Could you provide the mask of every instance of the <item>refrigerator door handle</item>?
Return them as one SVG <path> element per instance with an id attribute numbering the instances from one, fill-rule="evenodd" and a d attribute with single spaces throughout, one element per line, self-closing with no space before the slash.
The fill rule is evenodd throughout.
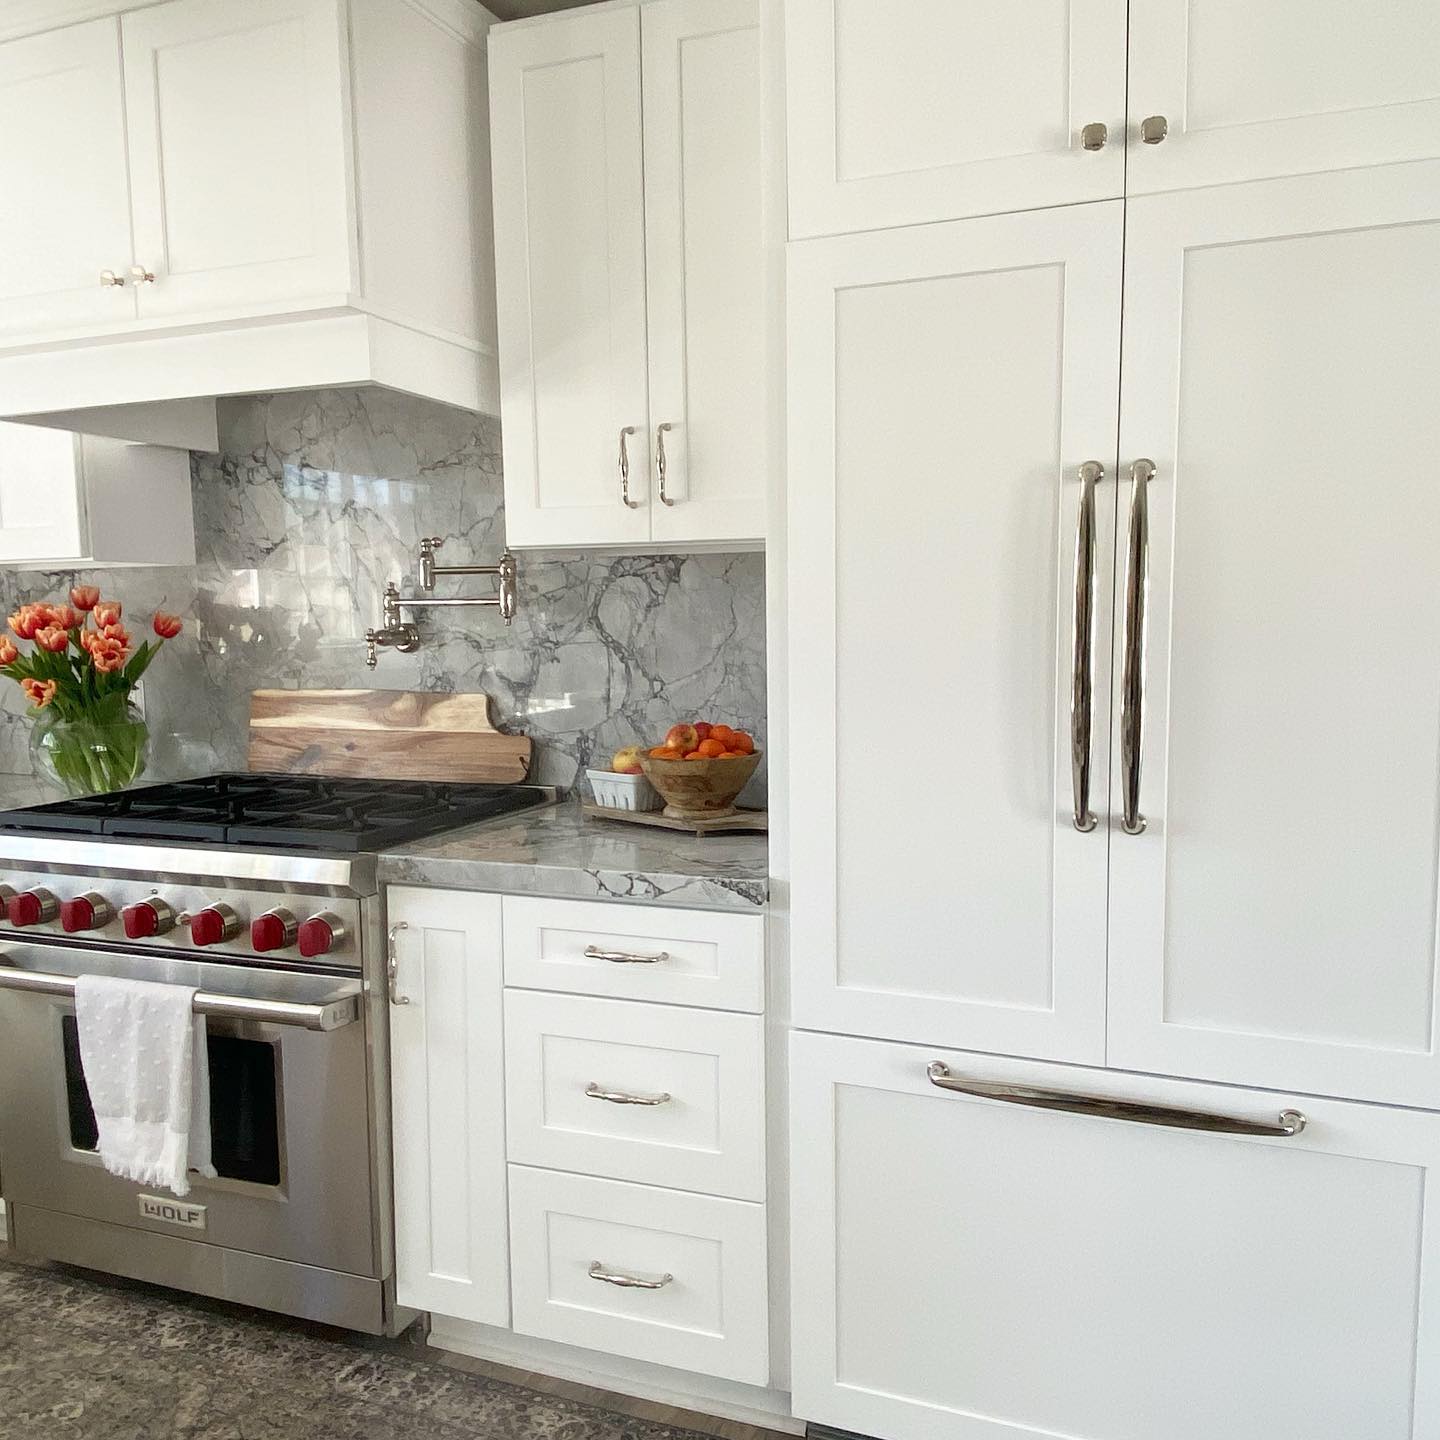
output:
<path id="1" fill-rule="evenodd" d="M 1145 619 L 1149 539 L 1148 506 L 1148 484 L 1157 471 L 1153 461 L 1139 458 L 1131 467 L 1132 489 L 1127 556 L 1120 731 L 1122 783 L 1122 830 L 1128 835 L 1140 835 L 1147 823 L 1140 813 L 1140 797 L 1145 657 Z"/>
<path id="2" fill-rule="evenodd" d="M 1071 751 L 1074 829 L 1085 834 L 1095 830 L 1098 822 L 1089 805 L 1093 703 L 1093 658 L 1095 562 L 1095 487 L 1105 474 L 1103 464 L 1088 460 L 1079 469 L 1080 492 L 1076 539 L 1071 710 Z"/>

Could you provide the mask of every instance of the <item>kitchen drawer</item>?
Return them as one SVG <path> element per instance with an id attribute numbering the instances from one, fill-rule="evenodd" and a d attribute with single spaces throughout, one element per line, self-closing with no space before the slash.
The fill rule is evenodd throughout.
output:
<path id="1" fill-rule="evenodd" d="M 767 1271 L 765 1209 L 762 1205 L 511 1165 L 510 1172 L 513 1325 L 516 1332 L 758 1385 L 769 1380 Z"/>
<path id="2" fill-rule="evenodd" d="M 525 897 L 504 897 L 505 983 L 514 986 L 754 1012 L 764 1009 L 764 919 L 760 916 Z"/>
<path id="3" fill-rule="evenodd" d="M 505 999 L 508 1156 L 511 1161 L 755 1200 L 764 1199 L 764 1062 L 762 1017 L 510 989 Z"/>

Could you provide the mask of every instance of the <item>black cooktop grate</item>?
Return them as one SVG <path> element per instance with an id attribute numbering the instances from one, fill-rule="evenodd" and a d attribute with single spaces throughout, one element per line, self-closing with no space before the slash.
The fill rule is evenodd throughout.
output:
<path id="1" fill-rule="evenodd" d="M 334 778 L 292 775 L 223 774 L 0 812 L 0 829 L 257 846 L 361 852 L 376 850 L 536 806 L 546 798 L 545 792 L 528 786 Z"/>

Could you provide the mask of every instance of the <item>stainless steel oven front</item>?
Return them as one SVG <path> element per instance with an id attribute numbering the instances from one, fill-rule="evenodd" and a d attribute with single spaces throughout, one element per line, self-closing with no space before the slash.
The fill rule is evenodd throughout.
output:
<path id="1" fill-rule="evenodd" d="M 394 1305 L 383 1009 L 361 973 L 146 953 L 87 944 L 5 942 L 0 950 L 0 1178 L 13 1242 L 20 1251 L 376 1333 L 395 1333 L 407 1319 Z M 195 1175 L 185 1199 L 109 1175 L 95 1153 L 96 1129 L 82 1068 L 73 1006 L 73 979 L 87 972 L 196 986 L 198 1010 L 206 1016 L 215 1180 Z"/>

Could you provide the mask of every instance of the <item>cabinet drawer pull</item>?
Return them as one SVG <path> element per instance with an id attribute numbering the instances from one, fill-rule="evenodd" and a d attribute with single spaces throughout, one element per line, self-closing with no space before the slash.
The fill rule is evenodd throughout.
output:
<path id="1" fill-rule="evenodd" d="M 1074 829 L 1084 834 L 1094 831 L 1099 821 L 1090 808 L 1093 689 L 1093 661 L 1096 525 L 1095 486 L 1104 475 L 1104 465 L 1089 460 L 1080 467 L 1078 478 L 1081 486 L 1077 524 L 1074 601 L 1071 718 L 1071 749 Z"/>
<path id="2" fill-rule="evenodd" d="M 622 499 L 625 506 L 633 510 L 639 508 L 639 502 L 632 499 L 630 493 L 630 463 L 628 454 L 627 437 L 635 434 L 635 426 L 626 426 L 621 429 L 619 439 L 618 470 L 621 483 Z"/>
<path id="3" fill-rule="evenodd" d="M 126 280 L 110 269 L 105 269 L 100 272 L 100 286 L 105 287 L 123 288 L 126 284 Z"/>
<path id="4" fill-rule="evenodd" d="M 584 952 L 586 958 L 602 960 L 618 964 L 655 964 L 669 961 L 671 957 L 667 952 L 645 953 L 608 950 L 592 944 L 587 946 Z"/>
<path id="5" fill-rule="evenodd" d="M 1132 488 L 1125 590 L 1125 605 L 1120 732 L 1122 795 L 1122 829 L 1126 835 L 1140 835 L 1147 825 L 1140 808 L 1145 668 L 1145 618 L 1149 540 L 1148 487 L 1157 470 L 1152 461 L 1140 458 L 1131 466 Z"/>
<path id="6" fill-rule="evenodd" d="M 622 1105 L 647 1106 L 659 1106 L 669 1103 L 673 1097 L 667 1092 L 651 1095 L 646 1095 L 602 1089 L 596 1082 L 591 1082 L 584 1091 L 587 1097 Z"/>
<path id="7" fill-rule="evenodd" d="M 1162 1126 L 1228 1134 L 1279 1137 L 1293 1137 L 1303 1131 L 1308 1123 L 1306 1115 L 1293 1109 L 1283 1109 L 1276 1122 L 1254 1121 L 1227 1115 L 1039 1087 L 967 1079 L 953 1075 L 943 1061 L 930 1062 L 926 1073 L 931 1083 L 939 1088 L 987 1099 L 1033 1107 Z"/>
<path id="8" fill-rule="evenodd" d="M 673 430 L 673 425 L 667 421 L 656 426 L 656 457 L 655 464 L 659 496 L 663 504 L 668 507 L 673 507 L 676 502 L 667 494 L 668 474 L 668 463 L 665 444 L 665 434 Z"/>
<path id="9" fill-rule="evenodd" d="M 1083 127 L 1081 131 L 1081 141 L 1083 149 L 1090 152 L 1096 152 L 1104 149 L 1108 140 L 1108 126 L 1102 122 L 1091 122 Z"/>
<path id="10" fill-rule="evenodd" d="M 673 1282 L 674 1276 L 667 1272 L 657 1278 L 649 1278 L 621 1271 L 613 1271 L 606 1268 L 601 1261 L 593 1261 L 590 1266 L 588 1273 L 591 1279 L 619 1287 L 652 1290 L 659 1290 Z"/>
<path id="11" fill-rule="evenodd" d="M 144 265 L 135 264 L 131 266 L 130 273 L 136 284 L 154 284 L 157 276 Z"/>
<path id="12" fill-rule="evenodd" d="M 398 955 L 397 946 L 399 932 L 409 928 L 407 922 L 397 921 L 389 929 L 387 939 L 386 983 L 389 1002 L 392 1006 L 402 1006 L 411 1004 L 410 997 L 399 992 L 398 987 Z"/>
<path id="13" fill-rule="evenodd" d="M 1157 144 L 1164 141 L 1168 134 L 1168 122 L 1166 117 L 1162 115 L 1153 115 L 1144 118 L 1141 125 L 1141 137 L 1144 144 L 1151 145 Z"/>

